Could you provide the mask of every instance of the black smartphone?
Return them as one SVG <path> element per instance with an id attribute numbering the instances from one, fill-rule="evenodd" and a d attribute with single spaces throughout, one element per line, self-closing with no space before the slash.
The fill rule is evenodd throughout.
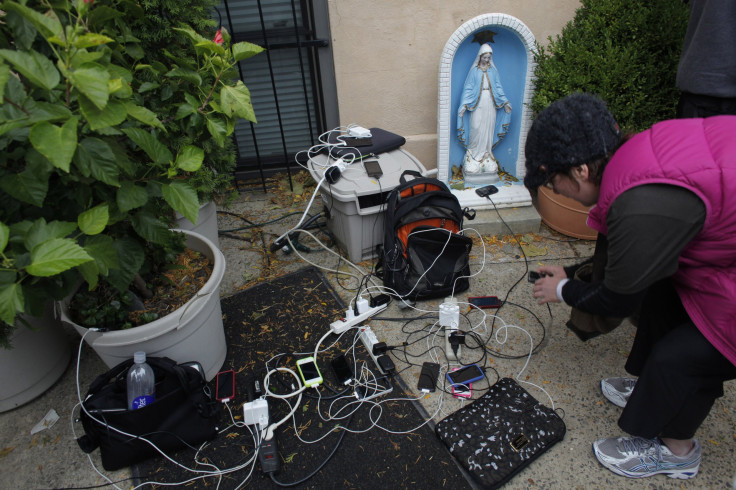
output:
<path id="1" fill-rule="evenodd" d="M 357 148 L 362 147 L 369 146 L 373 145 L 371 137 L 358 138 L 356 137 L 347 136 L 342 138 L 342 139 L 348 147 L 353 147 Z"/>
<path id="2" fill-rule="evenodd" d="M 476 194 L 481 197 L 486 197 L 490 195 L 494 194 L 498 192 L 498 188 L 493 185 L 490 185 L 479 188 L 476 189 Z"/>
<path id="3" fill-rule="evenodd" d="M 235 390 L 234 370 L 228 370 L 217 373 L 216 377 L 216 392 L 215 396 L 216 400 L 224 403 L 231 400 L 234 396 Z"/>
<path id="4" fill-rule="evenodd" d="M 459 385 L 457 384 L 467 385 L 475 381 L 481 380 L 485 375 L 482 369 L 475 363 L 447 373 L 447 378 L 452 385 Z"/>
<path id="5" fill-rule="evenodd" d="M 339 355 L 331 361 L 331 365 L 340 384 L 348 384 L 353 378 L 353 372 L 351 367 L 345 355 Z"/>
<path id="6" fill-rule="evenodd" d="M 369 177 L 379 178 L 383 175 L 382 168 L 377 160 L 369 160 L 363 162 L 366 172 Z"/>
<path id="7" fill-rule="evenodd" d="M 501 306 L 501 302 L 497 296 L 480 296 L 476 297 L 469 297 L 468 302 L 472 305 L 482 309 L 491 308 L 498 308 Z"/>
<path id="8" fill-rule="evenodd" d="M 528 278 L 528 282 L 532 283 L 536 282 L 539 278 L 546 277 L 546 274 L 543 274 L 536 271 L 529 271 Z"/>
<path id="9" fill-rule="evenodd" d="M 440 370 L 440 366 L 438 363 L 424 362 L 420 374 L 417 387 L 423 392 L 434 392 L 436 389 L 436 385 Z"/>

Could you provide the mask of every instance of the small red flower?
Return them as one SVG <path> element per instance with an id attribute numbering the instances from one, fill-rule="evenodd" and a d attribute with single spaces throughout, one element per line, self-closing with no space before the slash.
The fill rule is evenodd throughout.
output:
<path id="1" fill-rule="evenodd" d="M 84 3 L 91 5 L 94 3 L 94 0 L 84 0 Z"/>
<path id="2" fill-rule="evenodd" d="M 215 35 L 214 40 L 213 40 L 216 44 L 221 45 L 223 44 L 223 36 L 222 38 L 221 30 L 218 29 L 218 30 Z M 95 0 L 91 0 L 89 1 L 93 1 Z M 88 0 L 84 0 L 86 1 Z"/>

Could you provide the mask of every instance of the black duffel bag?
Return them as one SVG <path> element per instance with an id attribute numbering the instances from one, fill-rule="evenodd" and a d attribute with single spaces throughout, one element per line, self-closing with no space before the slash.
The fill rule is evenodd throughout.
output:
<path id="1" fill-rule="evenodd" d="M 151 443 L 167 454 L 189 446 L 196 446 L 217 436 L 219 413 L 218 404 L 212 400 L 201 368 L 195 363 L 179 364 L 168 358 L 149 357 L 145 360 L 153 369 L 156 382 L 155 402 L 137 410 L 127 410 L 126 375 L 134 359 L 123 362 L 97 378 L 91 385 L 84 401 L 80 416 L 85 432 L 77 441 L 84 452 L 89 453 L 99 447 L 104 470 L 111 471 L 126 467 L 160 454 Z"/>

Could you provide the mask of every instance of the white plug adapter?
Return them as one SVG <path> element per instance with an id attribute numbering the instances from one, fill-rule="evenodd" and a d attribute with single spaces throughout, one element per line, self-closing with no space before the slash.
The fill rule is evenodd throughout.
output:
<path id="1" fill-rule="evenodd" d="M 268 408 L 268 404 L 266 400 L 262 398 L 260 398 L 253 401 L 243 404 L 244 422 L 247 425 L 258 425 L 261 429 L 265 429 L 268 425 L 269 419 Z"/>
<path id="2" fill-rule="evenodd" d="M 361 126 L 352 126 L 348 128 L 348 135 L 352 137 L 359 138 L 368 138 L 372 136 L 370 130 L 365 128 Z"/>

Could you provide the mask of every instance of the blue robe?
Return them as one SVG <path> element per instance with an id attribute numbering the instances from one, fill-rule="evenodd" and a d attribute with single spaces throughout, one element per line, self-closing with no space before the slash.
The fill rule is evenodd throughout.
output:
<path id="1" fill-rule="evenodd" d="M 463 90 L 458 110 L 457 125 L 457 136 L 462 145 L 467 148 L 467 137 L 465 129 L 465 120 L 476 107 L 480 98 L 482 85 L 482 78 L 486 73 L 489 78 L 494 104 L 497 110 L 493 142 L 492 148 L 495 148 L 507 133 L 511 119 L 511 114 L 506 112 L 503 107 L 508 101 L 500 81 L 498 71 L 494 65 L 490 65 L 485 73 L 476 66 L 471 69 L 466 79 Z M 464 106 L 467 109 L 464 115 L 460 117 L 460 112 Z"/>

